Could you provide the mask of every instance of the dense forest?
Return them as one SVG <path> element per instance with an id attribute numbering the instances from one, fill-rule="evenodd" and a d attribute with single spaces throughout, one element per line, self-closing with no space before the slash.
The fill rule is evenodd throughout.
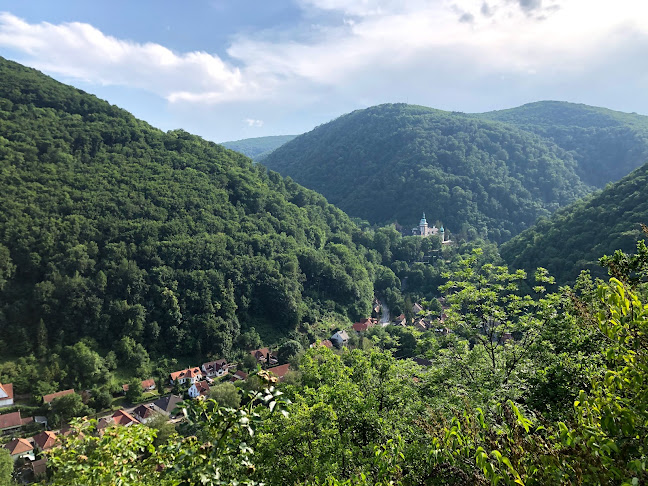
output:
<path id="1" fill-rule="evenodd" d="M 161 354 L 230 356 L 240 334 L 255 326 L 257 331 L 285 335 L 303 322 L 331 313 L 354 319 L 368 315 L 373 297 L 373 280 L 377 265 L 366 259 L 368 250 L 352 242 L 355 225 L 321 196 L 261 167 L 242 155 L 179 130 L 164 133 L 101 100 L 14 63 L 0 61 L 0 348 L 20 357 L 35 352 L 40 356 L 89 336 L 104 350 L 126 335 L 150 352 Z"/>
<path id="2" fill-rule="evenodd" d="M 282 135 L 280 136 L 271 136 L 252 138 L 235 141 L 222 142 L 224 143 L 220 144 L 227 148 L 241 153 L 259 162 L 277 148 L 286 143 L 296 138 L 296 135 Z"/>
<path id="3" fill-rule="evenodd" d="M 572 155 L 538 136 L 503 123 L 481 120 L 467 115 L 402 104 L 377 106 L 345 115 L 285 144 L 264 159 L 265 165 L 323 194 L 331 202 L 353 216 L 367 220 L 374 225 L 396 221 L 406 227 L 413 227 L 423 211 L 434 221 L 438 221 L 453 233 L 472 239 L 479 236 L 498 242 L 504 241 L 532 225 L 538 217 L 547 216 L 560 207 L 588 193 L 591 188 L 582 182 L 576 173 L 577 164 Z"/>
<path id="4" fill-rule="evenodd" d="M 413 344 L 408 355 L 393 354 L 386 328 L 373 329 L 359 338 L 356 345 L 333 351 L 319 346 L 292 359 L 293 371 L 281 383 L 267 371 L 260 371 L 237 389 L 211 400 L 191 400 L 182 406 L 183 420 L 175 427 L 164 424 L 119 426 L 102 435 L 94 433 L 96 422 L 81 419 L 74 426 L 79 433 L 63 438 L 63 446 L 49 453 L 53 485 L 235 485 L 413 486 L 418 485 L 628 485 L 643 484 L 648 478 L 646 468 L 648 404 L 645 374 L 648 370 L 646 350 L 648 250 L 642 243 L 636 256 L 618 253 L 606 262 L 616 277 L 605 283 L 582 275 L 574 287 L 556 287 L 551 277 L 541 270 L 533 276 L 481 261 L 478 249 L 447 276 L 446 291 L 449 334 L 409 331 Z"/>
<path id="5" fill-rule="evenodd" d="M 321 196 L 231 150 L 179 130 L 164 133 L 97 98 L 12 62 L 0 59 L 0 383 L 12 383 L 16 394 L 40 395 L 70 387 L 81 390 L 35 408 L 21 403 L 11 409 L 46 414 L 51 427 L 72 424 L 48 455 L 48 485 L 272 485 L 337 486 L 645 484 L 648 479 L 648 353 L 648 268 L 646 186 L 648 165 L 544 220 L 501 247 L 510 268 L 503 265 L 496 245 L 484 240 L 445 245 L 437 238 L 404 237 L 393 225 L 377 227 L 355 222 Z M 592 189 L 578 177 L 578 151 L 499 122 L 404 105 L 386 105 L 348 114 L 284 145 L 270 157 L 321 163 L 303 172 L 310 177 L 342 176 L 326 187 L 357 202 L 369 221 L 416 221 L 423 210 L 459 234 L 502 241 Z M 161 386 L 180 363 L 221 357 L 236 361 L 251 374 L 245 381 L 215 383 L 207 398 L 182 402 L 172 423 L 160 415 L 147 424 L 107 427 L 101 434 L 90 415 L 113 406 L 113 394 L 123 388 L 113 373 L 131 378 L 124 400 L 135 403 L 143 379 L 153 376 Z M 405 325 L 378 325 L 350 334 L 347 345 L 328 348 L 320 340 L 357 319 L 370 316 L 376 295 L 395 314 L 404 313 Z M 280 360 L 292 368 L 281 380 L 243 351 L 274 343 Z M 12 460 L 5 448 L 0 449 L 0 483 L 11 481 Z M 319 158 L 315 150 L 328 150 L 335 158 Z M 411 325 L 416 317 L 429 321 L 421 327 Z M 354 136 L 368 143 L 353 145 Z"/>
<path id="6" fill-rule="evenodd" d="M 577 162 L 577 173 L 585 183 L 601 188 L 610 182 L 619 180 L 648 160 L 648 117 L 634 113 L 630 114 L 581 104 L 553 101 L 542 101 L 507 110 L 496 111 L 475 115 L 481 118 L 505 122 L 548 139 L 569 152 Z"/>
<path id="7" fill-rule="evenodd" d="M 513 267 L 529 270 L 539 266 L 545 268 L 562 283 L 574 282 L 581 270 L 587 269 L 595 276 L 601 277 L 605 274 L 596 261 L 604 255 L 609 255 L 618 249 L 626 252 L 632 251 L 642 232 L 640 224 L 648 222 L 648 163 L 636 170 L 616 183 L 611 184 L 603 190 L 555 213 L 551 218 L 541 220 L 534 226 L 503 245 L 500 250 L 505 261 Z"/>

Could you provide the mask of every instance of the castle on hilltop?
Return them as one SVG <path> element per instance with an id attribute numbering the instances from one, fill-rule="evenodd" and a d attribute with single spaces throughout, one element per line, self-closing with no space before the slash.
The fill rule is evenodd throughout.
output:
<path id="1" fill-rule="evenodd" d="M 446 239 L 445 230 L 442 225 L 439 229 L 434 225 L 431 227 L 429 227 L 424 212 L 418 226 L 419 227 L 412 228 L 412 234 L 416 236 L 426 237 L 430 236 L 434 236 L 438 237 L 443 244 L 450 244 L 452 240 Z"/>

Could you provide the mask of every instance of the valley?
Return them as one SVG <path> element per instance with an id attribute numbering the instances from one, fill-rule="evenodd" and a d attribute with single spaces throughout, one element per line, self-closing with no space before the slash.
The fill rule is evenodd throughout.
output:
<path id="1" fill-rule="evenodd" d="M 262 137 L 219 145 L 179 129 L 163 131 L 94 96 L 11 61 L 0 58 L 0 434 L 0 479 L 51 484 L 143 485 L 212 484 L 284 485 L 599 484 L 640 484 L 645 478 L 645 394 L 648 263 L 646 201 L 647 117 L 569 103 L 540 102 L 497 112 L 466 114 L 407 104 L 385 104 L 351 112 L 300 136 Z"/>

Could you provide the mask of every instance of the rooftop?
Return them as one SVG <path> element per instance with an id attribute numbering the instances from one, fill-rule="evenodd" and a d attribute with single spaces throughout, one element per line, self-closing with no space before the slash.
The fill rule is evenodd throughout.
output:
<path id="1" fill-rule="evenodd" d="M 44 403 L 51 403 L 53 400 L 69 394 L 74 394 L 74 389 L 69 389 L 67 390 L 61 391 L 50 394 L 44 395 L 43 398 Z"/>

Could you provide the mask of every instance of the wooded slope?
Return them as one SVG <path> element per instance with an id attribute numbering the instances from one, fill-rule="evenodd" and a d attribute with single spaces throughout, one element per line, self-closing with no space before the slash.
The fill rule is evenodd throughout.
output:
<path id="1" fill-rule="evenodd" d="M 336 311 L 354 318 L 368 315 L 373 294 L 371 265 L 350 239 L 355 227 L 346 215 L 317 194 L 252 163 L 250 159 L 180 130 L 164 133 L 101 100 L 10 61 L 0 60 L 0 337 L 1 349 L 10 349 L 20 356 L 37 347 L 70 344 L 87 335 L 109 349 L 121 336 L 131 336 L 150 351 L 162 353 L 228 356 L 241 328 L 257 325 L 284 335 L 304 320 L 314 321 L 323 312 Z"/>
<path id="2" fill-rule="evenodd" d="M 587 105 L 555 101 L 541 101 L 506 110 L 495 111 L 477 115 L 482 118 L 505 122 L 549 139 L 573 155 L 578 164 L 577 173 L 585 183 L 601 188 L 610 182 L 619 180 L 648 160 L 648 117 L 634 113 L 630 114 Z"/>
<path id="3" fill-rule="evenodd" d="M 588 193 L 591 188 L 582 182 L 576 173 L 577 165 L 572 155 L 545 139 L 507 124 L 479 119 L 469 115 L 445 112 L 424 107 L 402 104 L 387 104 L 353 112 L 316 128 L 278 148 L 262 162 L 269 167 L 321 193 L 348 214 L 378 224 L 397 221 L 406 227 L 414 226 L 424 211 L 430 223 L 441 222 L 450 232 L 468 237 L 485 236 L 494 241 L 504 241 L 530 226 L 541 216 L 547 216 L 560 207 Z"/>
<path id="4" fill-rule="evenodd" d="M 537 267 L 544 267 L 562 283 L 572 282 L 582 270 L 589 269 L 594 276 L 605 277 L 606 270 L 596 263 L 601 256 L 613 254 L 617 249 L 632 253 L 638 240 L 643 237 L 640 223 L 648 224 L 648 163 L 619 181 L 610 185 L 605 189 L 555 213 L 551 218 L 543 220 L 528 230 L 522 233 L 501 247 L 501 255 L 511 267 L 532 271 Z"/>

